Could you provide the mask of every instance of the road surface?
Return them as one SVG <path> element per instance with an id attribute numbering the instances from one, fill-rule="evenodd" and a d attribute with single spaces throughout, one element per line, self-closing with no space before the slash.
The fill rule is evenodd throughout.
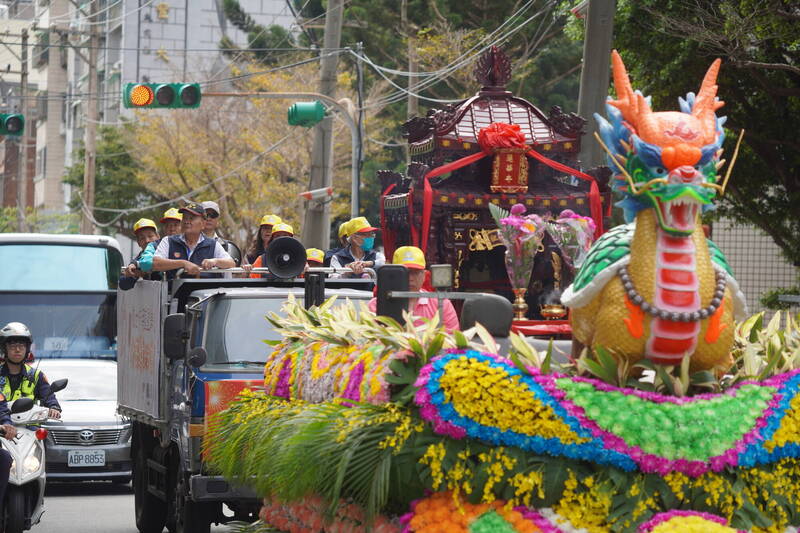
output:
<path id="1" fill-rule="evenodd" d="M 68 483 L 70 484 L 48 484 L 45 496 L 45 512 L 40 523 L 31 530 L 32 533 L 138 533 L 134 521 L 134 498 L 130 485 L 121 486 L 108 483 Z M 230 533 L 230 529 L 223 526 L 212 527 L 212 533 Z"/>

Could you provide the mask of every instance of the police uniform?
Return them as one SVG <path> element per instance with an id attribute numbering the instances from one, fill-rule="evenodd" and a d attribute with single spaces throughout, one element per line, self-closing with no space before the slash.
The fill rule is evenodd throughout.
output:
<path id="1" fill-rule="evenodd" d="M 18 375 L 10 374 L 7 364 L 3 363 L 0 367 L 0 391 L 6 402 L 13 402 L 19 398 L 26 397 L 38 400 L 41 405 L 52 409 L 61 410 L 59 403 L 50 389 L 49 383 L 44 375 L 39 369 L 35 369 L 31 366 L 27 364 L 23 364 L 23 369 Z"/>
<path id="2" fill-rule="evenodd" d="M 3 501 L 9 477 L 12 460 L 11 454 L 5 448 L 0 448 L 0 502 Z M 11 412 L 4 395 L 0 394 L 0 425 L 12 425 Z"/>

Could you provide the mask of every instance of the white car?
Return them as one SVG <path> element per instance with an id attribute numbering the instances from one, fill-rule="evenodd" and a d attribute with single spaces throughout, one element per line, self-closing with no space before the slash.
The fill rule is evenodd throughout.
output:
<path id="1" fill-rule="evenodd" d="M 82 481 L 109 480 L 120 483 L 130 482 L 132 471 L 130 450 L 131 442 L 131 427 L 128 420 L 117 414 L 117 365 L 115 361 L 90 359 L 43 359 L 36 362 L 51 382 L 58 379 L 67 378 L 69 382 L 65 390 L 58 393 L 57 397 L 63 410 L 61 420 L 49 419 L 44 426 L 49 432 L 46 442 L 46 472 L 48 481 Z"/>

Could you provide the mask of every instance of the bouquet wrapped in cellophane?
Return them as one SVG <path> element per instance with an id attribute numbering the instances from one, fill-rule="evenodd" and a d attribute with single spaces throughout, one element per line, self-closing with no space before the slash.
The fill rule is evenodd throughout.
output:
<path id="1" fill-rule="evenodd" d="M 541 248 L 546 226 L 544 221 L 540 216 L 533 214 L 524 215 L 525 207 L 521 204 L 515 204 L 509 212 L 490 203 L 490 211 L 498 226 L 498 233 L 506 248 L 505 257 L 505 262 L 511 285 L 515 289 L 527 289 L 533 269 L 535 255 Z"/>
<path id="2" fill-rule="evenodd" d="M 592 243 L 595 229 L 593 218 L 579 215 L 570 210 L 563 210 L 558 217 L 547 221 L 546 228 L 548 233 L 559 248 L 568 267 L 574 272 L 579 268 L 586 258 Z"/>

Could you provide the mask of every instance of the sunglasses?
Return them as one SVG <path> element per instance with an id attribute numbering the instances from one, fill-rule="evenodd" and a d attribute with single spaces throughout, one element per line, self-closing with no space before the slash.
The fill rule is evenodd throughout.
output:
<path id="1" fill-rule="evenodd" d="M 206 213 L 207 218 L 210 218 L 215 219 L 219 217 L 219 214 L 216 212 L 212 210 L 207 210 Z"/>

